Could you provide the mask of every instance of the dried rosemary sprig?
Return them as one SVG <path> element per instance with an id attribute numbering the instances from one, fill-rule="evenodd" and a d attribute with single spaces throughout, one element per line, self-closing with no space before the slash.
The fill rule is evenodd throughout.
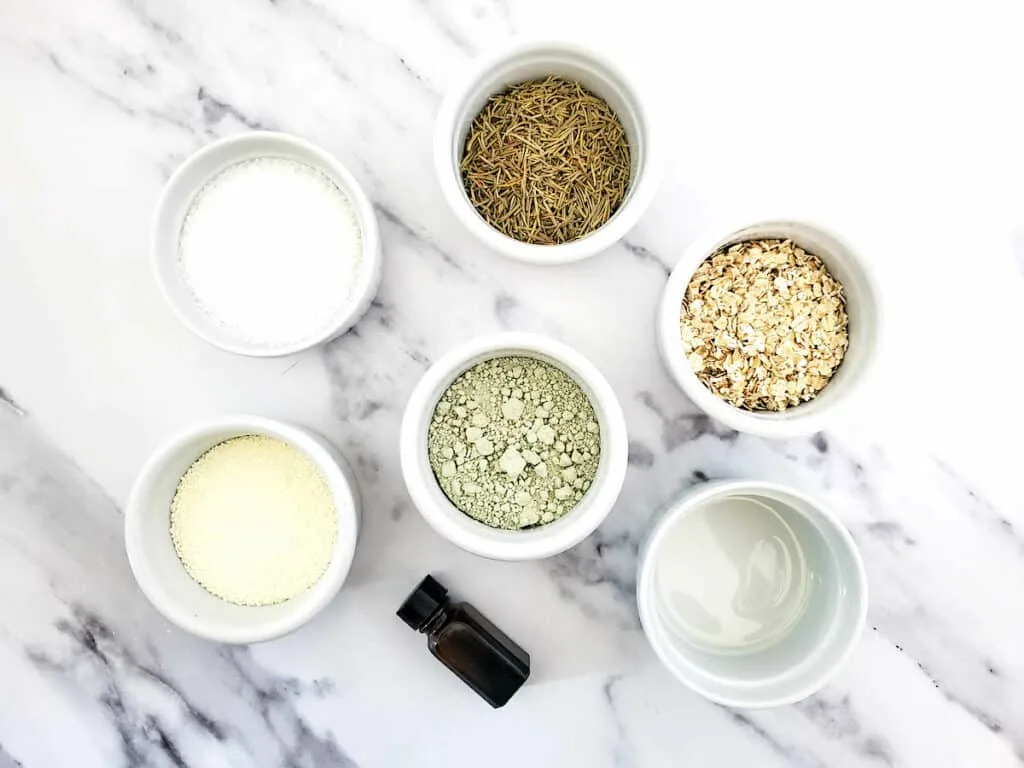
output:
<path id="1" fill-rule="evenodd" d="M 630 176 L 630 148 L 621 122 L 606 102 L 575 82 L 555 77 L 517 84 L 491 98 L 474 120 L 468 133 L 460 167 L 465 188 L 472 204 L 487 222 L 508 236 L 523 242 L 552 245 L 579 239 L 599 228 L 614 214 L 625 196 Z"/>

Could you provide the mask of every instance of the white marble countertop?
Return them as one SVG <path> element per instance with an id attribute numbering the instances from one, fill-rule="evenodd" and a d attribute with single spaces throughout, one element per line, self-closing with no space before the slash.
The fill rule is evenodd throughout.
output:
<path id="1" fill-rule="evenodd" d="M 544 0 L 315 1 L 0 0 L 0 666 L 0 766 L 192 766 L 1021 766 L 1024 760 L 1024 511 L 1019 495 L 1024 267 L 1024 135 L 1019 78 L 1024 62 L 1012 3 L 905 5 L 873 0 L 840 10 L 815 2 L 598 3 Z M 120 510 L 136 470 L 162 437 L 194 419 L 224 410 L 258 412 L 312 425 L 335 441 L 355 465 L 366 501 L 365 528 L 349 584 L 320 618 L 281 641 L 232 650 L 188 637 L 165 622 L 138 593 L 123 555 Z M 636 548 L 657 509 L 695 481 L 718 476 L 759 476 L 790 482 L 827 500 L 852 531 L 864 555 L 872 590 L 869 628 L 851 662 L 826 689 L 801 705 L 741 713 L 712 705 L 678 685 L 657 665 L 638 628 L 633 593 Z M 472 242 L 442 205 L 430 163 L 431 122 L 447 82 L 472 56 L 514 33 L 572 35 L 617 55 L 649 86 L 659 109 L 669 163 L 659 195 L 628 241 L 581 265 L 546 269 L 508 263 Z M 620 504 L 600 531 L 563 556 L 525 565 L 488 562 L 458 551 L 429 530 L 408 501 L 398 467 L 397 428 L 405 399 L 428 362 L 459 341 L 500 328 L 543 331 L 575 345 L 605 372 L 623 402 L 631 435 L 631 465 Z M 149 273 L 147 230 L 158 189 L 181 159 L 213 138 L 256 127 L 286 130 L 320 143 L 348 164 L 376 202 L 384 239 L 385 275 L 379 298 L 356 330 L 323 349 L 282 360 L 251 360 L 222 353 L 188 334 L 165 306 Z M 668 379 L 656 356 L 652 327 L 657 296 L 680 250 L 715 219 L 767 208 L 820 219 L 857 241 L 877 271 L 888 301 L 881 377 L 851 423 L 806 440 L 771 442 L 737 435 L 701 416 Z M 408 589 L 430 570 L 531 650 L 534 677 L 504 710 L 492 711 L 429 656 L 424 641 L 392 615 Z"/>

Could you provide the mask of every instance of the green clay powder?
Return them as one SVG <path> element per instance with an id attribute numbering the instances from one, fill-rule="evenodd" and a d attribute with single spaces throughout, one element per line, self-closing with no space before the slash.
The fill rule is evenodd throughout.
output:
<path id="1" fill-rule="evenodd" d="M 459 510 L 490 527 L 515 530 L 555 522 L 582 500 L 597 472 L 600 453 L 600 432 L 593 406 L 580 385 L 559 368 L 534 358 L 513 356 L 488 359 L 463 372 L 444 392 L 433 413 L 428 434 L 428 459 L 442 490 Z"/>

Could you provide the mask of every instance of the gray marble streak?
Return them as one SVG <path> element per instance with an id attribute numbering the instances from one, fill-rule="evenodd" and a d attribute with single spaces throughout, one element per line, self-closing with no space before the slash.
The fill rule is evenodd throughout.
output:
<path id="1" fill-rule="evenodd" d="M 855 454 L 838 438 L 820 433 L 804 440 L 778 442 L 757 440 L 726 430 L 698 413 L 668 413 L 649 392 L 637 395 L 642 404 L 655 416 L 666 456 L 684 448 L 712 443 L 732 451 L 781 456 L 789 471 L 796 470 L 804 487 L 817 488 L 820 496 L 853 495 L 869 517 L 850 526 L 869 557 L 868 566 L 886 559 L 893 562 L 893 577 L 909 592 L 914 574 L 900 573 L 895 565 L 909 548 L 917 547 L 919 542 L 905 522 L 892 517 L 900 514 L 904 486 L 892 486 L 892 469 L 879 446 L 870 445 Z M 915 626 L 894 625 L 876 613 L 886 613 L 884 595 L 871 611 L 876 630 L 883 629 L 899 640 L 892 641 L 894 650 L 905 655 L 904 645 L 928 634 L 933 642 L 937 632 L 942 639 L 943 653 L 954 655 L 944 664 L 951 678 L 947 683 L 935 683 L 943 695 L 992 732 L 1009 738 L 1019 757 L 1022 732 L 1017 726 L 1006 732 L 1002 719 L 988 711 L 992 703 L 991 695 L 974 691 L 977 681 L 984 678 L 984 662 L 963 632 L 969 628 L 948 626 L 939 617 L 941 598 L 931 608 L 919 604 L 914 610 Z M 891 765 L 898 761 L 882 734 L 862 733 L 847 698 L 829 699 L 823 694 L 796 708 L 834 739 L 849 740 L 850 749 L 879 764 Z M 606 533 L 602 530 L 566 558 L 575 565 L 573 583 L 602 583 L 618 588 L 627 600 L 633 587 L 628 568 L 613 569 L 612 560 L 600 558 Z M 1010 537 L 1012 530 L 982 497 L 960 483 L 959 494 L 968 500 L 967 511 L 973 518 L 988 522 L 994 535 Z M 696 481 L 743 474 L 734 467 L 727 472 L 699 469 L 673 484 L 670 498 Z M 913 482 L 925 484 L 956 476 L 940 463 L 930 462 L 930 481 L 921 476 Z M 618 542 L 636 551 L 644 528 L 621 533 Z M 956 490 L 940 486 L 930 498 L 959 506 Z M 937 649 L 921 650 L 924 660 L 931 662 Z M 736 722 L 757 722 L 757 715 L 743 715 Z M 1006 688 L 1000 698 L 1009 693 L 1022 706 L 1018 695 Z M 812 759 L 794 758 L 797 764 L 814 764 Z M 958 673 L 966 667 L 976 670 L 967 676 Z M 916 662 L 924 671 L 924 662 Z"/>
<path id="2" fill-rule="evenodd" d="M 656 254 L 647 247 L 634 243 L 627 239 L 622 241 L 621 244 L 627 252 L 636 257 L 640 262 L 653 265 L 657 268 L 667 277 L 671 271 L 670 265 L 664 261 Z"/>
<path id="3" fill-rule="evenodd" d="M 663 450 L 669 453 L 683 444 L 707 435 L 712 435 L 726 441 L 733 441 L 739 437 L 737 432 L 716 422 L 705 414 L 688 411 L 676 413 L 667 413 L 651 392 L 641 391 L 636 398 L 661 421 L 661 438 Z"/>
<path id="4" fill-rule="evenodd" d="M 750 734 L 789 764 L 798 768 L 826 768 L 826 764 L 813 756 L 782 743 L 767 730 L 758 724 L 753 717 L 741 711 L 726 709 L 731 721 Z"/>
<path id="5" fill-rule="evenodd" d="M 284 678 L 268 673 L 253 662 L 245 649 L 226 649 L 221 653 L 240 679 L 239 692 L 258 710 L 268 733 L 281 749 L 281 759 L 285 764 L 313 768 L 356 768 L 356 763 L 344 753 L 331 736 L 318 734 L 296 713 L 292 702 L 304 694 L 307 687 L 294 678 Z M 316 695 L 321 696 L 332 692 L 333 684 L 328 680 L 315 680 L 311 686 Z"/>
<path id="6" fill-rule="evenodd" d="M 949 490 L 959 497 L 958 502 L 971 517 L 1010 542 L 1024 556 L 1024 536 L 1018 528 L 1024 529 L 1024 525 L 1020 521 L 1016 524 L 998 510 L 952 468 L 943 461 L 935 458 L 935 463 L 946 477 Z"/>
<path id="7" fill-rule="evenodd" d="M 635 603 L 636 571 L 636 556 L 639 545 L 638 537 L 627 533 L 610 535 L 602 528 L 570 550 L 546 561 L 543 566 L 564 599 L 573 603 L 581 611 L 597 623 L 628 629 L 637 629 L 640 623 Z"/>
<path id="8" fill-rule="evenodd" d="M 602 686 L 601 691 L 607 706 L 613 725 L 614 731 L 611 750 L 611 768 L 622 768 L 634 764 L 629 748 L 627 731 L 623 724 L 618 708 L 616 696 L 616 687 L 620 680 L 621 676 L 613 675 L 608 678 Z"/>
<path id="9" fill-rule="evenodd" d="M 244 649 L 225 649 L 187 636 L 159 620 L 132 583 L 121 547 L 121 517 L 111 500 L 47 442 L 25 418 L 10 407 L 0 405 L 0 558 L 7 566 L 0 569 L 7 584 L 23 559 L 28 569 L 19 580 L 19 604 L 25 604 L 17 623 L 5 625 L 0 637 L 0 670 L 29 664 L 37 676 L 80 700 L 97 726 L 96 741 L 81 753 L 81 765 L 183 766 L 207 764 L 212 750 L 235 755 L 237 760 L 264 760 L 272 755 L 283 764 L 313 768 L 355 766 L 329 734 L 314 731 L 295 710 L 295 702 L 305 695 L 321 696 L 332 689 L 329 680 L 307 682 L 266 672 Z M 47 760 L 26 755 L 27 765 L 45 765 Z M 37 570 L 44 561 L 52 564 L 44 571 Z"/>
<path id="10" fill-rule="evenodd" d="M 23 768 L 23 764 L 11 756 L 3 749 L 2 745 L 0 745 L 0 768 Z"/>
<path id="11" fill-rule="evenodd" d="M 84 677 L 97 678 L 96 698 L 117 733 L 123 759 L 130 765 L 171 765 L 180 767 L 187 765 L 171 727 L 162 722 L 158 716 L 132 701 L 124 689 L 129 679 L 137 677 L 150 683 L 177 702 L 190 724 L 212 739 L 222 743 L 227 737 L 225 727 L 197 708 L 167 678 L 138 662 L 130 651 L 119 644 L 114 633 L 100 617 L 81 605 L 71 604 L 69 608 L 70 617 L 57 620 L 54 625 L 57 631 L 69 641 L 71 648 L 65 656 L 59 657 L 34 646 L 26 647 L 26 657 L 44 674 L 55 674 L 61 679 Z"/>
<path id="12" fill-rule="evenodd" d="M 0 404 L 13 410 L 20 415 L 24 415 L 24 413 L 13 399 L 7 392 L 0 388 Z"/>
<path id="13" fill-rule="evenodd" d="M 846 742 L 855 753 L 863 756 L 869 762 L 892 767 L 896 762 L 891 750 L 884 737 L 877 734 L 864 734 L 864 727 L 853 708 L 849 696 L 835 696 L 825 691 L 796 704 L 795 708 L 817 727 L 828 734 L 833 738 Z"/>
<path id="14" fill-rule="evenodd" d="M 447 267 L 457 270 L 461 270 L 456 260 L 439 246 L 426 236 L 416 231 L 412 225 L 400 218 L 398 214 L 383 204 L 377 203 L 375 208 L 384 221 L 392 226 L 408 239 L 419 245 L 425 246 L 429 252 L 439 257 Z"/>

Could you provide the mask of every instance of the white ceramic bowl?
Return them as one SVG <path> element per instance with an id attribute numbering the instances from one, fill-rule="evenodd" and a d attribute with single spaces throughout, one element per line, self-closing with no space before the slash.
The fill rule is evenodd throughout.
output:
<path id="1" fill-rule="evenodd" d="M 604 376 L 585 358 L 569 346 L 536 334 L 506 333 L 481 338 L 467 343 L 451 351 L 431 366 L 414 389 L 406 408 L 401 429 L 400 451 L 403 474 L 412 500 L 428 523 L 440 534 L 465 550 L 490 558 L 502 560 L 523 560 L 544 558 L 561 552 L 577 544 L 597 528 L 610 512 L 620 492 L 627 466 L 628 442 L 624 417 L 616 396 Z M 590 398 L 600 427 L 601 453 L 597 474 L 590 489 L 573 509 L 552 523 L 521 531 L 500 530 L 481 523 L 457 509 L 441 490 L 428 461 L 427 440 L 429 424 L 438 401 L 450 384 L 464 371 L 484 360 L 510 355 L 532 357 L 556 366 L 572 377 Z"/>
<path id="2" fill-rule="evenodd" d="M 861 635 L 867 611 L 867 582 L 861 558 L 848 531 L 825 509 L 806 495 L 777 484 L 754 481 L 715 481 L 698 486 L 669 508 L 652 530 L 640 553 L 637 589 L 638 606 L 643 630 L 660 661 L 683 683 L 709 699 L 728 706 L 757 708 L 784 705 L 803 699 L 821 688 L 852 652 Z M 665 616 L 655 582 L 659 558 L 666 556 L 665 540 L 676 524 L 702 506 L 731 497 L 752 498 L 771 505 L 786 521 L 803 549 L 811 577 L 807 607 L 787 635 L 773 644 L 745 654 L 716 653 L 701 648 L 676 634 Z"/>
<path id="3" fill-rule="evenodd" d="M 697 239 L 685 252 L 667 282 L 659 309 L 657 335 L 662 357 L 672 376 L 690 399 L 711 417 L 739 431 L 771 438 L 785 438 L 809 434 L 822 430 L 848 405 L 856 391 L 862 388 L 875 361 L 879 344 L 882 312 L 879 293 L 865 263 L 850 244 L 824 228 L 804 221 L 781 219 L 768 219 L 751 224 L 720 227 Z M 849 347 L 841 364 L 828 384 L 814 399 L 781 412 L 749 411 L 733 406 L 712 393 L 697 377 L 685 356 L 680 336 L 680 317 L 682 301 L 691 277 L 700 264 L 722 246 L 745 240 L 766 238 L 789 239 L 820 258 L 832 274 L 843 285 L 849 322 Z"/>
<path id="4" fill-rule="evenodd" d="M 381 247 L 377 223 L 372 204 L 352 174 L 329 153 L 307 141 L 284 133 L 254 131 L 217 140 L 204 147 L 184 161 L 168 180 L 158 201 L 151 233 L 152 262 L 157 281 L 166 299 L 181 321 L 197 335 L 212 344 L 235 353 L 259 357 L 284 356 L 324 343 L 347 331 L 367 310 L 378 289 L 381 276 Z M 311 329 L 308 338 L 289 344 L 260 344 L 244 338 L 212 319 L 199 305 L 183 279 L 179 267 L 179 238 L 183 222 L 194 197 L 209 180 L 231 165 L 258 157 L 280 157 L 303 163 L 323 172 L 349 197 L 355 207 L 362 237 L 362 269 L 346 303 L 328 327 Z"/>
<path id="5" fill-rule="evenodd" d="M 608 59 L 590 50 L 565 42 L 531 41 L 517 43 L 478 60 L 452 85 L 439 111 L 435 130 L 434 153 L 435 165 L 443 195 L 458 219 L 482 242 L 507 257 L 530 263 L 550 265 L 578 261 L 606 249 L 624 236 L 635 224 L 649 204 L 657 185 L 660 168 L 650 115 L 635 84 Z M 514 84 L 551 75 L 577 81 L 607 102 L 622 122 L 630 145 L 631 161 L 631 179 L 625 198 L 611 219 L 596 231 L 575 241 L 551 246 L 520 242 L 502 233 L 487 223 L 473 207 L 465 191 L 459 168 L 467 135 L 473 120 L 491 97 Z"/>
<path id="6" fill-rule="evenodd" d="M 261 417 L 234 414 L 209 420 L 182 431 L 163 444 L 146 463 L 135 482 L 125 511 L 125 543 L 130 566 L 143 593 L 165 617 L 183 629 L 199 636 L 226 643 L 248 643 L 272 639 L 294 630 L 317 614 L 333 599 L 348 575 L 358 537 L 360 500 L 354 477 L 342 456 L 326 441 L 306 429 Z M 218 443 L 241 435 L 266 435 L 287 442 L 308 456 L 325 476 L 335 502 L 338 528 L 335 550 L 325 573 L 311 588 L 283 603 L 261 607 L 238 606 L 212 596 L 189 576 L 177 556 L 170 534 L 170 505 L 181 477 L 200 455 Z"/>

